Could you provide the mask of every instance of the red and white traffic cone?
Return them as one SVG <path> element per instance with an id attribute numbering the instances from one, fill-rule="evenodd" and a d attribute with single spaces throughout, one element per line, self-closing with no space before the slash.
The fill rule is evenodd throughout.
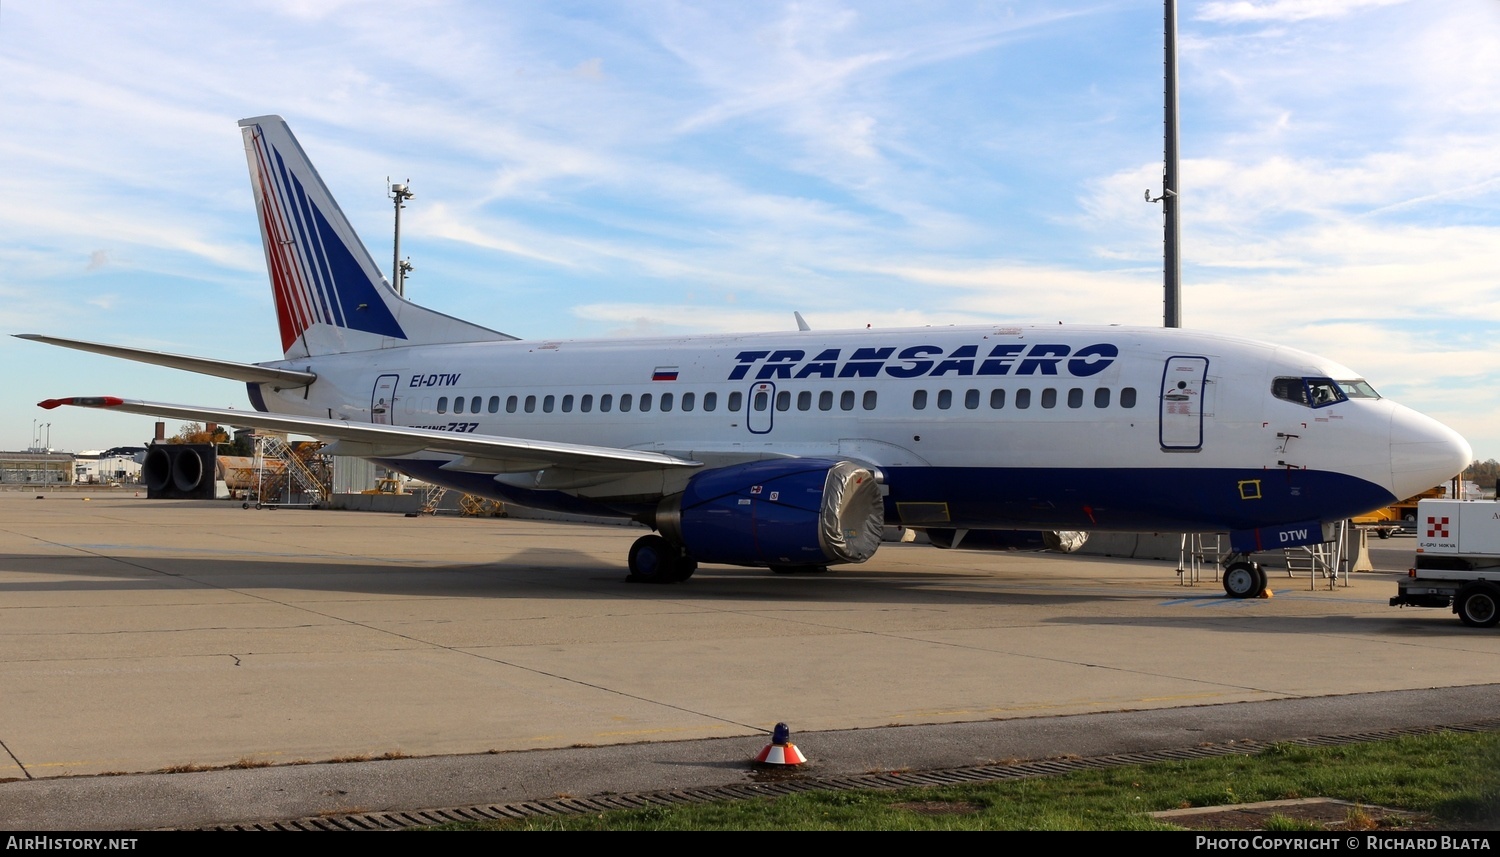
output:
<path id="1" fill-rule="evenodd" d="M 807 758 L 790 740 L 789 727 L 784 723 L 777 723 L 773 732 L 772 742 L 760 751 L 755 760 L 757 764 L 776 765 L 797 765 L 807 762 Z"/>

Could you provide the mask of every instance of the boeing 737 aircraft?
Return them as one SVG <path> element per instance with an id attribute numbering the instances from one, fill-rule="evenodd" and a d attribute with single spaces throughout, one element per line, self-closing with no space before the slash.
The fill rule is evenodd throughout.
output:
<path id="1" fill-rule="evenodd" d="M 634 519 L 652 528 L 629 551 L 632 579 L 657 582 L 685 581 L 701 561 L 788 570 L 867 561 L 888 523 L 929 530 L 938 544 L 956 545 L 971 530 L 1230 532 L 1233 551 L 1223 579 L 1232 597 L 1258 596 L 1267 583 L 1253 552 L 1324 541 L 1325 525 L 1415 494 L 1455 475 L 1471 461 L 1468 443 L 1439 423 L 1382 397 L 1353 370 L 1307 352 L 1226 336 L 1170 329 L 1012 324 L 605 340 L 522 340 L 409 303 L 390 287 L 283 120 L 268 115 L 240 121 L 279 323 L 283 359 L 244 364 L 34 335 L 25 338 L 243 381 L 255 412 L 102 397 L 53 398 L 40 406 L 72 405 L 302 434 L 331 440 L 330 454 L 358 456 L 439 485 L 523 506 Z"/>

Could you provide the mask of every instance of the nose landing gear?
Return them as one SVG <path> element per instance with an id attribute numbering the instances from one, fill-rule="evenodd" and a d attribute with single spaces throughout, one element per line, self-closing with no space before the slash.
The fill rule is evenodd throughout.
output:
<path id="1" fill-rule="evenodd" d="M 1264 569 L 1257 563 L 1250 561 L 1247 555 L 1241 554 L 1239 558 L 1229 563 L 1225 568 L 1222 578 L 1224 588 L 1227 595 L 1233 598 L 1257 598 L 1263 596 L 1267 588 L 1268 580 Z"/>

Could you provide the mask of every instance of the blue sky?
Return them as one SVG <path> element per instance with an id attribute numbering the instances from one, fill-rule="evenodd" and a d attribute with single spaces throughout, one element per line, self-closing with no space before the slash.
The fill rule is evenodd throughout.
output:
<path id="1" fill-rule="evenodd" d="M 417 196 L 404 215 L 403 250 L 414 262 L 412 299 L 527 339 L 792 329 L 794 309 L 822 328 L 1007 321 L 1161 324 L 1160 210 L 1141 198 L 1161 185 L 1161 5 L 1156 2 L 388 2 L 304 0 L 191 3 L 12 1 L 0 5 L 0 162 L 6 166 L 0 221 L 0 330 L 79 337 L 243 361 L 275 359 L 278 340 L 236 120 L 269 112 L 284 115 L 381 265 L 389 266 L 391 217 L 385 178 L 409 179 Z M 1500 4 L 1492 0 L 1182 0 L 1180 8 L 1184 326 L 1296 345 L 1350 365 L 1385 394 L 1450 423 L 1469 438 L 1479 458 L 1500 457 L 1500 292 L 1496 259 L 1500 236 Z M 78 450 L 143 441 L 150 418 L 34 408 L 40 398 L 89 393 L 244 408 L 242 386 L 4 338 L 0 449 L 28 447 L 35 423 L 49 423 L 52 447 Z"/>

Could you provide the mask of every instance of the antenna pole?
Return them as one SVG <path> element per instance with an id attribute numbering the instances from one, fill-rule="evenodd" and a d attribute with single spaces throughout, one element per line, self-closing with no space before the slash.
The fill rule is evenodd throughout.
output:
<path id="1" fill-rule="evenodd" d="M 393 248 L 392 285 L 398 294 L 404 296 L 404 283 L 406 276 L 413 268 L 412 264 L 400 261 L 400 247 L 401 213 L 406 201 L 415 197 L 406 183 L 390 183 L 390 198 L 394 201 L 395 217 Z"/>
<path id="2" fill-rule="evenodd" d="M 1181 326 L 1180 237 L 1178 183 L 1178 107 L 1176 41 L 1177 19 L 1176 0 L 1165 0 L 1164 22 L 1165 108 L 1165 128 L 1163 189 L 1161 200 L 1164 214 L 1164 327 L 1177 328 Z"/>

